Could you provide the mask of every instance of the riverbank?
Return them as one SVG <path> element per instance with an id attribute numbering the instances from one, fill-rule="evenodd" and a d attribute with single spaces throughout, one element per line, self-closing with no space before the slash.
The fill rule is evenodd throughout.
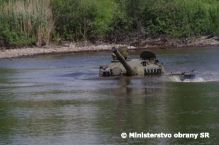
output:
<path id="1" fill-rule="evenodd" d="M 45 47 L 39 47 L 23 48 L 9 49 L 1 50 L 0 53 L 0 59 L 3 58 L 10 58 L 26 56 L 40 55 L 51 54 L 67 53 L 86 52 L 103 51 L 111 50 L 113 46 L 114 47 L 126 46 L 130 49 L 136 49 L 136 47 L 129 46 L 125 45 L 117 44 L 110 44 L 92 45 L 91 44 L 84 46 L 77 46 L 76 44 L 70 43 L 70 44 L 62 46 L 57 46 L 53 45 Z"/>
<path id="2" fill-rule="evenodd" d="M 101 44 L 81 43 L 64 43 L 61 45 L 52 45 L 44 47 L 31 47 L 11 49 L 6 49 L 0 50 L 0 58 L 12 58 L 17 57 L 28 56 L 46 54 L 70 53 L 79 52 L 85 52 L 102 51 L 106 51 L 111 50 L 112 47 L 116 47 L 125 46 L 132 50 L 135 50 L 139 48 L 157 48 L 166 49 L 170 48 L 191 47 L 198 47 L 215 46 L 219 46 L 219 37 L 203 36 L 202 37 L 196 38 L 179 39 L 163 38 L 162 37 L 154 39 L 150 38 L 142 40 L 134 41 L 131 42 L 133 43 L 119 44 Z"/>

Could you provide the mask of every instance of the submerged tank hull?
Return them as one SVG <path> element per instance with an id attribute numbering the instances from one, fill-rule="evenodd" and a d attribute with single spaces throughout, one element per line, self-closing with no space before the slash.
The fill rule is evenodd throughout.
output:
<path id="1" fill-rule="evenodd" d="M 182 82 L 183 81 L 186 79 L 192 79 L 196 76 L 195 75 L 193 71 L 189 72 L 178 73 L 172 74 L 174 73 L 168 74 L 166 73 L 163 65 L 159 61 L 156 57 L 156 56 L 153 52 L 145 51 L 140 55 L 140 59 L 127 59 L 127 56 L 125 57 L 121 54 L 119 50 L 115 48 L 113 48 L 113 59 L 110 64 L 106 65 L 100 66 L 99 71 L 99 76 L 102 77 L 106 77 L 125 76 L 138 76 L 142 77 L 147 76 L 159 76 L 163 75 L 172 76 L 178 76 Z"/>
<path id="2" fill-rule="evenodd" d="M 132 68 L 136 74 L 132 76 L 145 76 L 156 75 L 160 75 L 164 74 L 164 69 L 162 65 L 158 65 L 150 64 L 144 66 L 141 61 L 140 62 L 137 58 L 136 60 L 127 60 L 127 64 L 134 67 L 132 67 Z M 123 65 L 118 61 L 117 62 L 115 61 L 108 65 L 102 66 L 100 66 L 99 73 L 100 76 L 103 77 L 116 76 L 127 75 L 127 71 Z"/>
<path id="3" fill-rule="evenodd" d="M 118 50 L 114 48 L 113 51 L 113 55 L 117 56 L 116 57 L 116 59 L 112 60 L 111 64 L 102 66 L 100 66 L 99 70 L 99 74 L 101 77 L 118 76 L 124 75 L 129 76 L 144 76 L 157 75 L 161 75 L 165 72 L 164 69 L 163 65 L 159 63 L 160 62 L 156 59 L 155 54 L 154 54 L 150 52 L 150 56 L 153 56 L 153 58 L 135 59 L 126 59 Z"/>

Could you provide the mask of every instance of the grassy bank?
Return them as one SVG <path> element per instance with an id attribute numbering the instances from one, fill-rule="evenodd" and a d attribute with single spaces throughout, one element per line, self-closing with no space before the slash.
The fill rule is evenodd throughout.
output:
<path id="1" fill-rule="evenodd" d="M 210 35 L 219 36 L 219 0 L 0 0 L 0 47 L 35 45 L 42 46 L 52 41 L 54 42 L 69 41 L 85 41 L 83 40 L 95 41 L 100 40 L 110 42 L 117 42 L 144 39 L 148 37 L 159 37 L 184 38 L 197 36 Z"/>

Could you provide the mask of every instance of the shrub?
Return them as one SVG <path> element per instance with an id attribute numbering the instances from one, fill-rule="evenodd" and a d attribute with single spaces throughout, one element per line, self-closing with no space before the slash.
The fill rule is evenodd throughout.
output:
<path id="1" fill-rule="evenodd" d="M 103 38 L 109 30 L 109 26 L 112 22 L 113 18 L 113 13 L 116 8 L 114 1 L 110 0 L 54 0 L 53 3 L 53 12 L 55 17 L 56 23 L 56 33 L 64 39 L 71 40 L 85 40 L 95 38 Z"/>

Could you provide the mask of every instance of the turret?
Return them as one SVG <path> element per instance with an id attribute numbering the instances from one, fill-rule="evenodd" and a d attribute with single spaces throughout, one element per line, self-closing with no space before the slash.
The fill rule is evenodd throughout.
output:
<path id="1" fill-rule="evenodd" d="M 115 54 L 117 58 L 124 67 L 126 70 L 126 75 L 128 76 L 132 76 L 136 75 L 136 73 L 126 61 L 122 54 L 114 47 L 113 46 L 112 50 L 114 54 Z"/>

